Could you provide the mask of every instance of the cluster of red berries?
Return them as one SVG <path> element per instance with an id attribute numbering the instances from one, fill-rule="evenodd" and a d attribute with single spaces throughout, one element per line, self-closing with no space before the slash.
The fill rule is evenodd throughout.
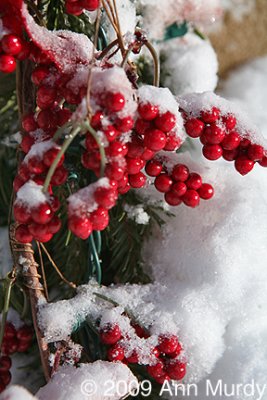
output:
<path id="1" fill-rule="evenodd" d="M 223 115 L 220 109 L 216 107 L 212 107 L 211 110 L 202 110 L 198 118 L 187 116 L 185 118 L 185 128 L 188 135 L 193 138 L 200 138 L 200 140 L 203 145 L 202 151 L 205 158 L 209 160 L 216 160 L 222 157 L 228 161 L 234 161 L 236 170 L 242 175 L 245 175 L 252 170 L 257 161 L 262 167 L 267 167 L 267 158 L 263 146 L 251 142 L 249 137 L 245 138 L 239 133 L 237 126 L 237 118 L 232 114 L 227 114 Z"/>
<path id="2" fill-rule="evenodd" d="M 29 326 L 25 325 L 21 327 L 16 330 L 13 324 L 8 322 L 6 323 L 3 340 L 1 348 L 0 367 L 0 393 L 3 392 L 6 387 L 10 382 L 12 377 L 10 371 L 12 364 L 11 360 L 10 355 L 19 352 L 24 352 L 28 350 L 31 345 L 33 336 L 33 331 Z"/>
<path id="3" fill-rule="evenodd" d="M 66 12 L 73 15 L 78 16 L 82 14 L 84 10 L 90 11 L 90 12 L 94 11 L 98 9 L 100 4 L 100 0 L 66 0 L 65 5 Z"/>
<path id="4" fill-rule="evenodd" d="M 186 363 L 178 359 L 183 349 L 176 335 L 163 334 L 158 336 L 158 342 L 157 346 L 153 348 L 151 354 L 154 360 L 151 365 L 147 365 L 147 370 L 150 376 L 155 379 L 158 383 L 163 384 L 165 380 L 171 380 L 169 379 L 179 380 L 183 379 L 186 374 Z M 141 364 L 138 354 L 138 351 L 133 350 L 131 354 L 126 357 L 125 354 L 125 341 L 120 328 L 118 324 L 107 324 L 100 332 L 100 336 L 103 343 L 110 346 L 107 352 L 107 357 L 109 361 L 120 361 L 127 364 Z M 139 338 L 147 339 L 151 336 L 139 325 L 134 324 L 133 326 L 136 334 Z"/>
<path id="5" fill-rule="evenodd" d="M 146 171 L 148 175 L 155 178 L 154 185 L 159 192 L 164 193 L 165 201 L 172 206 L 177 206 L 183 203 L 187 206 L 194 208 L 198 206 L 200 202 L 200 199 L 208 200 L 212 198 L 214 194 L 213 186 L 207 183 L 203 183 L 200 175 L 196 173 L 190 173 L 188 167 L 183 164 L 175 164 L 170 175 L 164 167 L 164 162 L 162 162 L 158 159 L 153 159 L 146 164 Z"/>
<path id="6" fill-rule="evenodd" d="M 16 68 L 16 60 L 22 61 L 28 58 L 30 54 L 30 47 L 29 43 L 24 40 L 20 36 L 13 34 L 8 34 L 3 36 L 2 40 L 0 42 L 0 72 L 9 73 L 13 72 Z"/>

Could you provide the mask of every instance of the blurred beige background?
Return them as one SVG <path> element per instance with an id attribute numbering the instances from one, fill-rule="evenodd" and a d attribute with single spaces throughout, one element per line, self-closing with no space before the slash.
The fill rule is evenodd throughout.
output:
<path id="1" fill-rule="evenodd" d="M 209 35 L 213 45 L 215 48 L 218 56 L 220 68 L 220 76 L 225 77 L 230 70 L 251 59 L 267 54 L 267 0 L 256 0 L 254 9 L 248 14 L 243 16 L 241 20 L 237 20 L 233 15 L 228 12 L 226 12 L 223 25 L 217 30 Z"/>

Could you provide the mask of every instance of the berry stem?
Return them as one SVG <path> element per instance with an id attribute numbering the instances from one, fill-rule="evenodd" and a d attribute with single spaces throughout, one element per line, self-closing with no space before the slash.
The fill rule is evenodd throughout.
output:
<path id="1" fill-rule="evenodd" d="M 116 39 L 113 41 L 103 50 L 98 58 L 98 60 L 102 60 L 105 56 L 107 56 L 110 51 L 116 46 L 119 44 L 119 40 L 117 39 Z"/>
<path id="2" fill-rule="evenodd" d="M 104 147 L 99 139 L 97 134 L 90 124 L 89 121 L 85 121 L 83 125 L 84 125 L 85 129 L 89 131 L 95 140 L 98 145 L 101 158 L 101 163 L 100 174 L 102 178 L 104 175 L 105 166 L 106 162 L 106 156 Z"/>
<path id="3" fill-rule="evenodd" d="M 158 55 L 155 49 L 152 44 L 148 41 L 147 40 L 144 44 L 147 48 L 151 54 L 154 62 L 154 80 L 153 85 L 157 87 L 159 87 L 160 81 L 160 63 Z"/>
<path id="4" fill-rule="evenodd" d="M 97 251 L 95 242 L 93 236 L 94 235 L 90 235 L 88 239 L 89 241 L 91 255 L 94 267 L 95 267 L 96 276 L 98 284 L 101 285 L 102 276 L 102 272 L 100 263 L 99 256 Z"/>
<path id="5" fill-rule="evenodd" d="M 13 268 L 11 272 L 7 275 L 4 281 L 5 281 L 6 285 L 5 291 L 4 306 L 2 311 L 2 315 L 0 331 L 0 349 L 1 349 L 5 328 L 9 306 L 11 293 L 12 287 L 16 278 L 15 275 L 15 269 Z"/>
<path id="6" fill-rule="evenodd" d="M 74 139 L 80 132 L 81 129 L 79 125 L 78 127 L 74 127 L 73 129 L 65 140 L 60 150 L 50 168 L 46 177 L 43 187 L 43 192 L 46 193 L 50 184 L 51 180 L 61 158 L 65 153 L 68 148 Z"/>

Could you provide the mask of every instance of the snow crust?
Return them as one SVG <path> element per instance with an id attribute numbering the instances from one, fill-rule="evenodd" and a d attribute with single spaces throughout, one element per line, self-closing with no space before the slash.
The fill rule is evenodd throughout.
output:
<path id="1" fill-rule="evenodd" d="M 258 126 L 254 124 L 244 111 L 236 104 L 219 96 L 212 92 L 204 92 L 206 93 L 198 94 L 200 93 L 187 94 L 178 98 L 179 103 L 182 109 L 191 115 L 195 117 L 199 117 L 202 110 L 207 111 L 212 109 L 212 107 L 216 107 L 221 110 L 221 115 L 234 114 L 237 120 L 236 128 L 242 137 L 250 139 L 252 143 L 260 144 L 266 148 L 267 148 L 267 143 L 262 135 Z"/>
<path id="2" fill-rule="evenodd" d="M 129 393 L 129 391 L 138 385 L 137 380 L 128 367 L 121 363 L 113 363 L 101 361 L 97 361 L 90 364 L 81 364 L 79 368 L 71 366 L 62 366 L 52 378 L 49 383 L 39 390 L 37 394 L 39 400 L 89 400 L 119 400 Z M 115 385 L 111 386 L 112 382 Z"/>
<path id="3" fill-rule="evenodd" d="M 160 51 L 164 61 L 162 65 L 163 72 L 162 77 L 164 86 L 166 86 L 176 95 L 180 95 L 188 93 L 199 92 L 212 91 L 216 88 L 218 79 L 217 75 L 218 69 L 218 63 L 216 53 L 208 40 L 203 40 L 191 32 L 183 37 L 166 41 L 160 47 Z"/>
<path id="4" fill-rule="evenodd" d="M 28 208 L 31 209 L 37 207 L 41 204 L 47 202 L 48 198 L 46 194 L 42 191 L 43 186 L 38 184 L 31 180 L 29 180 L 18 190 L 15 203 L 18 204 L 22 204 Z"/>
<path id="5" fill-rule="evenodd" d="M 53 140 L 48 140 L 40 142 L 39 142 L 32 145 L 30 150 L 25 157 L 23 161 L 25 163 L 27 163 L 31 158 L 36 157 L 39 159 L 42 159 L 44 154 L 49 150 L 52 148 L 56 148 L 59 149 L 59 145 L 58 147 Z"/>

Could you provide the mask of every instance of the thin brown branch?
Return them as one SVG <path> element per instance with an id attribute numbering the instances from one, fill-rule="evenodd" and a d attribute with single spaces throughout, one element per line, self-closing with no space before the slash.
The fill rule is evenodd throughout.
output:
<path id="1" fill-rule="evenodd" d="M 38 250 L 40 261 L 41 270 L 43 282 L 44 289 L 46 300 L 49 301 L 48 289 L 47 284 L 45 271 L 44 266 L 42 254 L 40 246 L 40 244 L 37 240 L 36 243 Z"/>
<path id="2" fill-rule="evenodd" d="M 40 243 L 40 245 L 44 251 L 47 257 L 51 263 L 51 264 L 55 270 L 62 280 L 63 281 L 69 286 L 73 289 L 76 289 L 76 285 L 72 282 L 68 281 L 61 272 L 54 261 L 46 248 L 43 243 Z"/>

